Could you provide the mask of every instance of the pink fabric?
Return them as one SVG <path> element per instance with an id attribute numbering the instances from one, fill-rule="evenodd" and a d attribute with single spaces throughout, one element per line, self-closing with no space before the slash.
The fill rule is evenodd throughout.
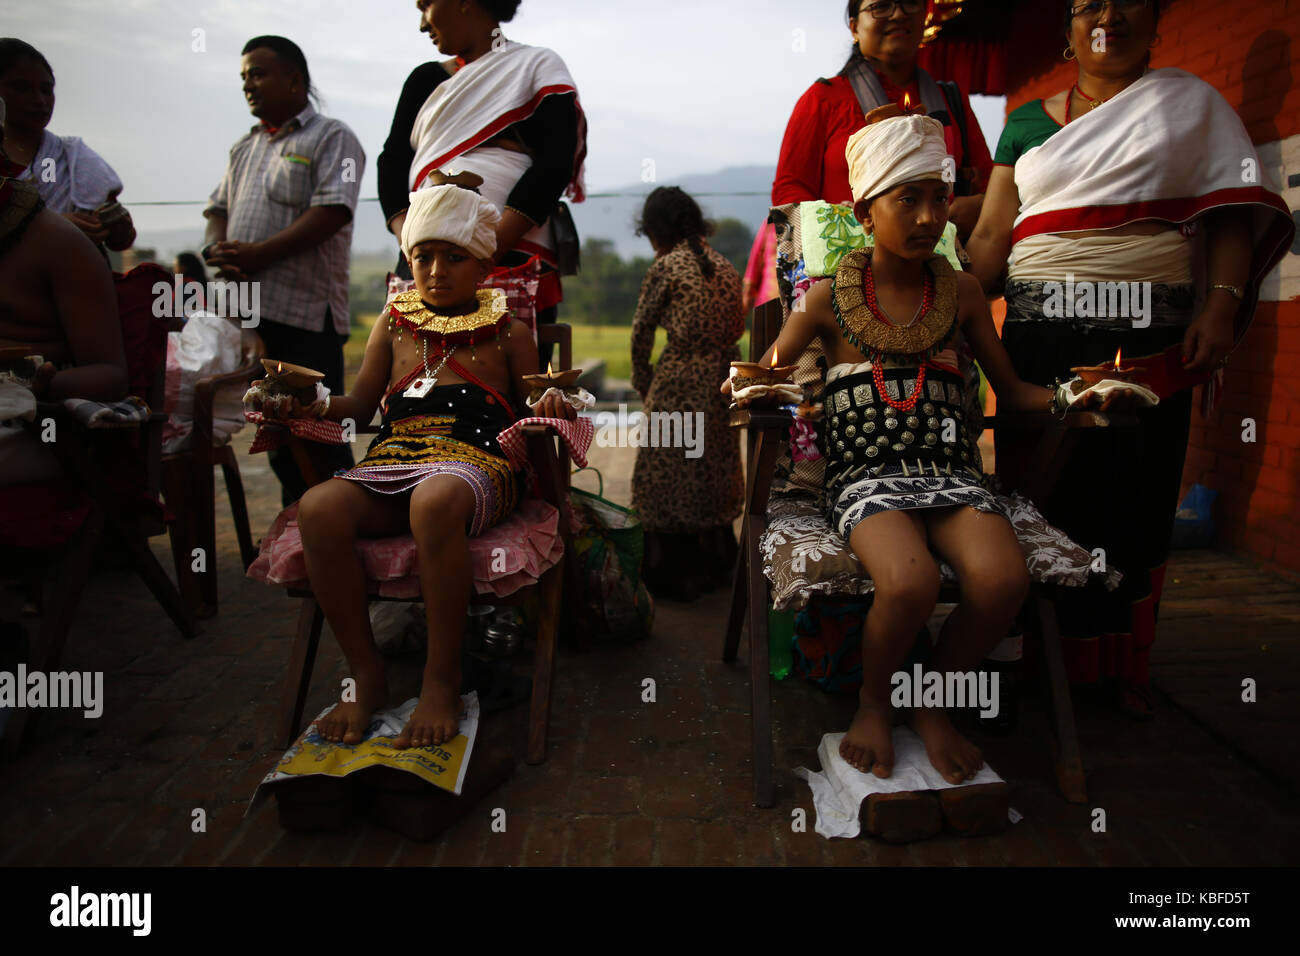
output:
<path id="1" fill-rule="evenodd" d="M 753 290 L 755 304 L 760 304 L 778 296 L 776 273 L 776 237 L 775 226 L 770 223 L 765 223 L 757 230 L 751 250 L 744 278 Z"/>
<path id="2" fill-rule="evenodd" d="M 590 417 L 580 417 L 572 421 L 553 418 L 528 417 L 519 420 L 498 435 L 498 442 L 504 454 L 516 469 L 524 469 L 528 464 L 528 460 L 522 426 L 533 424 L 545 425 L 555 429 L 564 441 L 572 460 L 580 467 L 587 467 L 586 453 L 590 447 L 594 434 L 594 424 Z"/>
<path id="3" fill-rule="evenodd" d="M 558 563 L 565 547 L 558 530 L 559 512 L 555 507 L 537 498 L 526 498 L 505 521 L 468 541 L 476 593 L 504 597 L 539 580 L 542 574 Z M 416 543 L 410 535 L 358 541 L 357 548 L 373 593 L 383 597 L 417 600 L 421 598 Z M 295 503 L 280 513 L 261 544 L 260 553 L 247 572 L 248 577 L 271 585 L 309 587 Z"/>
<path id="4" fill-rule="evenodd" d="M 286 442 L 289 432 L 296 436 L 324 444 L 344 444 L 342 426 L 337 422 L 313 419 L 290 419 L 284 422 L 271 423 L 266 422 L 261 412 L 249 411 L 245 413 L 246 420 L 259 426 L 248 453 L 252 454 L 278 447 Z"/>

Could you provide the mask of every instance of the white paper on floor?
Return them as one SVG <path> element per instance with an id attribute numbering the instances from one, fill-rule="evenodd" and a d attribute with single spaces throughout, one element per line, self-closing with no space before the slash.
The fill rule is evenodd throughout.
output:
<path id="1" fill-rule="evenodd" d="M 800 766 L 793 772 L 806 781 L 812 790 L 816 817 L 815 831 L 826 838 L 857 838 L 860 833 L 860 809 L 869 794 L 950 789 L 954 787 L 1003 782 L 986 762 L 971 781 L 960 785 L 950 784 L 933 768 L 920 738 L 907 727 L 897 727 L 892 730 L 895 761 L 891 777 L 885 778 L 860 772 L 844 761 L 839 752 L 839 745 L 845 733 L 825 734 L 819 746 L 818 755 L 823 769 L 820 773 Z"/>

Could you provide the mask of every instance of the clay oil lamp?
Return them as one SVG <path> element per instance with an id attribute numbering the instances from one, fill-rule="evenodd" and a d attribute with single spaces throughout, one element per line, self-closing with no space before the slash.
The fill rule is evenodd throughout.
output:
<path id="1" fill-rule="evenodd" d="M 292 395 L 305 405 L 310 404 L 316 400 L 316 385 L 324 379 L 324 373 L 309 368 L 271 359 L 262 359 L 262 365 L 268 375 L 262 383 L 262 390 L 271 395 Z"/>
<path id="2" fill-rule="evenodd" d="M 548 362 L 547 372 L 521 376 L 524 383 L 529 386 L 531 390 L 528 402 L 532 404 L 537 402 L 548 388 L 554 387 L 566 394 L 576 391 L 575 386 L 582 373 L 582 369 L 572 369 L 553 371 L 551 363 Z"/>
<path id="3" fill-rule="evenodd" d="M 1134 381 L 1135 367 L 1121 367 L 1122 350 L 1118 350 L 1113 364 L 1108 363 L 1096 366 L 1082 367 L 1072 367 L 1071 371 L 1082 379 L 1084 387 L 1096 385 L 1105 380 L 1129 382 Z"/>

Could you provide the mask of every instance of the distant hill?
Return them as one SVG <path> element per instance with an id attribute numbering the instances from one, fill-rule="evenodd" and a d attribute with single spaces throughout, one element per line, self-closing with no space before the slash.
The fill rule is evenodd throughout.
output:
<path id="1" fill-rule="evenodd" d="M 647 241 L 636 236 L 634 224 L 645 195 L 658 185 L 677 185 L 696 197 L 707 215 L 715 220 L 730 217 L 742 220 L 752 231 L 766 219 L 775 167 L 763 165 L 733 167 L 651 183 L 637 182 L 607 189 L 594 189 L 594 196 L 581 204 L 570 204 L 581 239 L 604 238 L 613 242 L 619 255 L 625 258 L 651 255 Z M 358 208 L 352 243 L 354 256 L 373 254 L 396 259 L 396 242 L 387 232 L 377 201 L 363 201 Z M 168 262 L 179 251 L 196 250 L 202 245 L 203 231 L 202 222 L 197 215 L 195 227 L 187 229 L 142 230 L 136 245 L 156 248 L 159 260 Z"/>
<path id="2" fill-rule="evenodd" d="M 701 205 L 706 215 L 712 219 L 735 218 L 743 222 L 752 232 L 765 220 L 770 206 L 770 194 L 775 171 L 773 166 L 753 165 L 728 168 L 714 172 L 688 175 L 676 180 L 645 183 L 638 182 L 606 190 L 593 190 L 597 194 L 585 202 L 571 206 L 579 235 L 583 238 L 606 238 L 614 242 L 617 252 L 626 259 L 635 255 L 650 256 L 648 240 L 635 236 L 635 223 L 645 196 L 658 185 L 676 185 L 693 195 Z M 606 193 L 629 194 L 606 198 Z M 709 195 L 738 193 L 754 195 Z"/>

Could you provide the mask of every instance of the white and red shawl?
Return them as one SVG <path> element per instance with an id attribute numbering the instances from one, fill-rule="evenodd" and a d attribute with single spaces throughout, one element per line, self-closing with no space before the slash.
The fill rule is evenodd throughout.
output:
<path id="1" fill-rule="evenodd" d="M 1259 282 L 1282 259 L 1293 241 L 1295 229 L 1288 207 L 1277 194 L 1261 185 L 1262 170 L 1258 155 L 1238 115 L 1217 90 L 1194 75 L 1168 67 L 1149 72 L 1096 109 L 1071 122 L 1044 143 L 1024 153 L 1014 167 L 1022 208 L 1013 228 L 1013 244 L 1034 235 L 1115 228 L 1151 219 L 1184 226 L 1211 209 L 1239 206 L 1253 209 L 1254 243 L 1248 297 L 1237 317 L 1237 338 L 1242 335 L 1254 311 Z"/>
<path id="2" fill-rule="evenodd" d="M 416 154 L 410 168 L 410 190 L 421 188 L 431 170 L 443 168 L 502 133 L 506 128 L 531 116 L 547 96 L 578 93 L 564 61 L 550 49 L 508 41 L 461 68 L 435 88 L 418 113 L 409 140 Z M 579 104 L 579 134 L 567 196 L 576 203 L 585 200 L 583 168 L 586 152 L 586 123 Z"/>

